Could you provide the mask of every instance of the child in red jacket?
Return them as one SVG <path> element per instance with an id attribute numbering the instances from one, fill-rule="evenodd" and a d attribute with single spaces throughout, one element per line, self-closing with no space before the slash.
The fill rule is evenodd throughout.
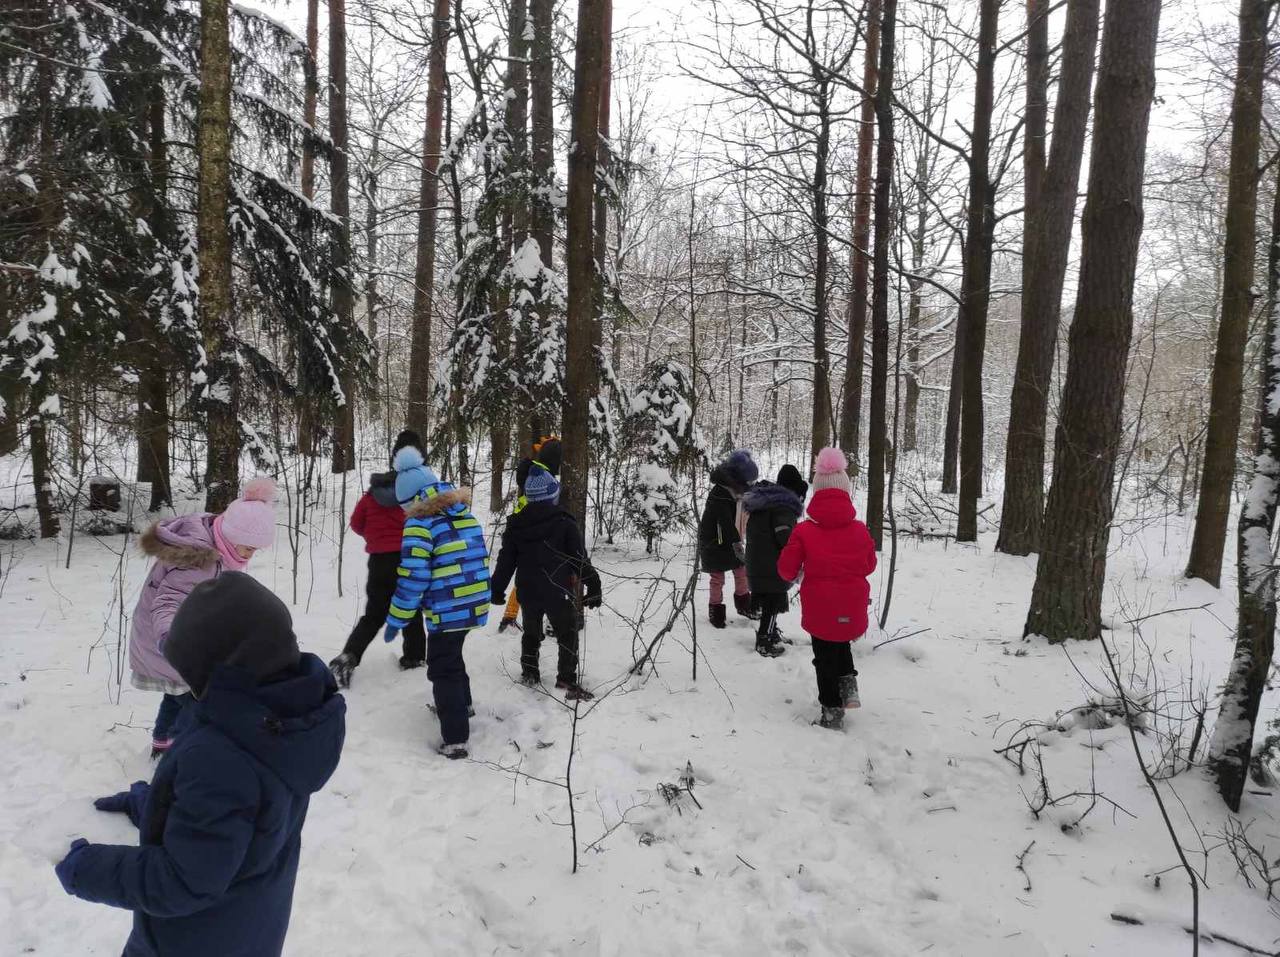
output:
<path id="1" fill-rule="evenodd" d="M 807 519 L 797 524 L 777 562 L 778 574 L 786 581 L 793 581 L 803 572 L 800 594 L 803 629 L 811 635 L 821 714 L 817 723 L 825 728 L 842 729 L 845 710 L 860 707 L 851 643 L 864 635 L 868 626 L 869 576 L 877 566 L 875 547 L 866 525 L 857 519 L 851 496 L 852 488 L 844 455 L 837 448 L 824 448 L 817 457 L 813 485 L 815 492 L 807 510 Z"/>
<path id="2" fill-rule="evenodd" d="M 362 495 L 350 519 L 350 528 L 365 540 L 368 556 L 367 601 L 364 615 L 355 624 L 342 653 L 331 661 L 329 666 L 340 688 L 349 687 L 353 671 L 360 663 L 363 654 L 375 636 L 383 629 L 397 585 L 405 514 L 398 501 L 395 490 L 396 472 L 371 475 L 370 488 Z M 402 671 L 422 667 L 426 657 L 426 636 L 421 616 L 416 616 L 403 630 L 404 639 L 403 654 L 399 663 Z M 421 441 L 416 432 L 405 430 L 397 437 L 392 454 L 407 446 L 421 448 Z"/>

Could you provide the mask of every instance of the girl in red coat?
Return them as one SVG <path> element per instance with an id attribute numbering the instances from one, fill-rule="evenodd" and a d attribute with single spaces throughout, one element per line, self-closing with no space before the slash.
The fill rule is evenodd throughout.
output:
<path id="1" fill-rule="evenodd" d="M 866 525 L 857 520 L 845 456 L 837 448 L 824 448 L 817 457 L 813 485 L 815 492 L 808 506 L 807 519 L 797 524 L 779 558 L 777 571 L 784 580 L 793 581 L 804 572 L 799 594 L 802 606 L 802 628 L 811 635 L 821 714 L 818 724 L 825 728 L 841 729 L 846 708 L 858 708 L 860 704 L 850 645 L 867 631 L 870 588 L 867 578 L 877 565 L 875 547 Z"/>

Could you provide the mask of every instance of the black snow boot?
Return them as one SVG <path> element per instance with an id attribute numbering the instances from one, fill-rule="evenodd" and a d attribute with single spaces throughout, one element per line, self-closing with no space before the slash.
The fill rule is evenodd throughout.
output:
<path id="1" fill-rule="evenodd" d="M 406 656 L 402 656 L 399 660 L 399 666 L 400 670 L 405 671 L 417 669 L 425 666 L 425 659 L 414 658 Z"/>
<path id="2" fill-rule="evenodd" d="M 712 626 L 717 629 L 722 629 L 726 627 L 727 621 L 727 617 L 726 606 L 722 603 L 709 605 L 709 619 Z"/>
<path id="3" fill-rule="evenodd" d="M 556 688 L 565 691 L 565 701 L 571 701 L 578 700 L 589 701 L 594 699 L 594 694 L 588 690 L 582 687 L 580 683 L 575 680 L 567 680 L 558 678 L 556 682 Z"/>
<path id="4" fill-rule="evenodd" d="M 526 668 L 522 670 L 521 676 L 518 680 L 521 685 L 532 688 L 536 688 L 542 685 L 539 671 Z"/>
<path id="5" fill-rule="evenodd" d="M 785 646 L 773 635 L 766 635 L 762 636 L 757 636 L 755 647 L 756 653 L 767 658 L 775 658 L 784 654 L 786 650 Z"/>
<path id="6" fill-rule="evenodd" d="M 845 712 L 843 708 L 831 707 L 823 706 L 821 712 L 820 716 L 815 723 L 820 727 L 833 730 L 842 730 L 844 726 L 844 718 Z"/>
<path id="7" fill-rule="evenodd" d="M 339 688 L 345 689 L 349 687 L 353 673 L 357 665 L 356 661 L 353 655 L 344 652 L 333 659 L 329 664 L 329 668 Z"/>
<path id="8" fill-rule="evenodd" d="M 739 595 L 735 594 L 734 598 L 735 610 L 741 616 L 753 621 L 757 620 L 761 617 L 761 613 L 759 609 L 755 607 L 752 597 L 749 593 L 745 595 Z"/>

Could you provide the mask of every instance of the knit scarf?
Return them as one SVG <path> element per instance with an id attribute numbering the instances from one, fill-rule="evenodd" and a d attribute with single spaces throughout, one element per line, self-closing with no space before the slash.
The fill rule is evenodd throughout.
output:
<path id="1" fill-rule="evenodd" d="M 214 518 L 212 525 L 213 534 L 216 548 L 224 565 L 228 570 L 237 571 L 242 571 L 247 567 L 249 560 L 241 557 L 237 551 L 235 545 L 225 538 L 222 531 L 223 516 L 219 515 Z"/>

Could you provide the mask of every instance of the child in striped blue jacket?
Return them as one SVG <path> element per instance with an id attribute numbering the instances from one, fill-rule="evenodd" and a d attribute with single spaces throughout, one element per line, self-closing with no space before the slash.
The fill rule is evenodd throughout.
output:
<path id="1" fill-rule="evenodd" d="M 470 686 L 462 651 L 467 632 L 486 623 L 490 600 L 488 557 L 482 526 L 470 511 L 470 493 L 441 480 L 425 464 L 420 450 L 406 446 L 394 458 L 397 498 L 406 513 L 396 591 L 388 613 L 386 637 L 389 642 L 420 613 L 425 616 L 427 631 L 427 673 L 432 686 L 443 742 L 440 753 L 452 759 L 466 758 L 471 706 Z"/>

